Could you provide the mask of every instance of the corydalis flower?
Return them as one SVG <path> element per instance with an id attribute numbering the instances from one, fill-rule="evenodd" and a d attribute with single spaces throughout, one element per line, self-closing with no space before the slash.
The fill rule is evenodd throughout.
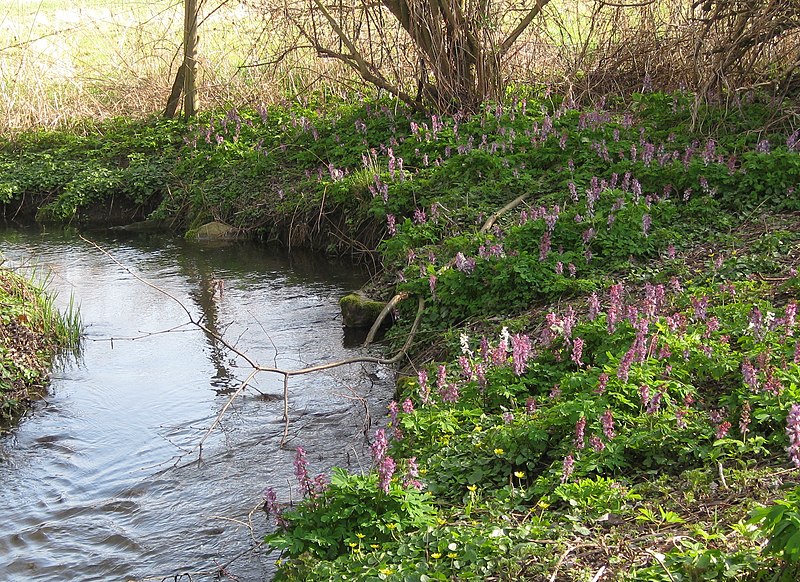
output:
<path id="1" fill-rule="evenodd" d="M 575 431 L 575 444 L 576 448 L 581 449 L 585 448 L 585 436 L 586 418 L 583 416 L 576 422 Z"/>
<path id="2" fill-rule="evenodd" d="M 789 446 L 787 449 L 790 460 L 795 467 L 800 467 L 800 404 L 793 404 L 787 417 L 787 423 L 786 432 L 789 439 Z"/>
<path id="3" fill-rule="evenodd" d="M 419 469 L 416 461 L 416 457 L 410 457 L 406 463 L 406 473 L 403 478 L 403 483 L 404 487 L 409 488 L 422 489 L 423 485 L 419 479 Z"/>
<path id="4" fill-rule="evenodd" d="M 430 390 L 428 386 L 428 376 L 426 370 L 420 370 L 418 373 L 418 381 L 420 398 L 423 404 L 429 403 L 430 397 Z"/>
<path id="5" fill-rule="evenodd" d="M 731 423 L 727 421 L 724 421 L 718 425 L 716 431 L 716 436 L 715 434 L 717 440 L 722 439 L 726 437 L 731 427 Z"/>
<path id="6" fill-rule="evenodd" d="M 377 429 L 371 448 L 372 455 L 378 474 L 378 487 L 386 493 L 388 493 L 391 480 L 396 468 L 396 464 L 392 458 L 386 454 L 388 445 L 384 429 Z"/>
<path id="7" fill-rule="evenodd" d="M 276 492 L 272 487 L 268 487 L 264 492 L 264 510 L 268 516 L 272 516 L 275 518 L 277 526 L 283 528 L 288 527 L 288 523 L 282 514 L 282 509 L 278 503 Z"/>
<path id="8" fill-rule="evenodd" d="M 583 366 L 582 365 L 582 356 L 584 345 L 584 340 L 580 338 L 574 338 L 573 343 L 571 358 L 574 363 L 579 367 Z"/>
<path id="9" fill-rule="evenodd" d="M 526 371 L 528 362 L 531 356 L 531 343 L 530 338 L 526 335 L 516 334 L 511 336 L 512 354 L 512 365 L 515 375 L 520 376 Z"/>
<path id="10" fill-rule="evenodd" d="M 612 440 L 615 436 L 613 415 L 610 409 L 607 409 L 601 417 L 601 421 L 603 429 L 604 434 L 607 440 Z"/>
<path id="11" fill-rule="evenodd" d="M 574 467 L 574 458 L 571 453 L 564 458 L 562 466 L 562 473 L 561 482 L 566 483 L 570 477 L 573 471 Z"/>
<path id="12" fill-rule="evenodd" d="M 294 467 L 295 475 L 298 481 L 301 490 L 306 494 L 310 494 L 312 489 L 311 484 L 312 482 L 309 476 L 308 469 L 308 463 L 306 457 L 306 453 L 303 447 L 297 447 L 294 463 Z"/>
<path id="13" fill-rule="evenodd" d="M 739 423 L 739 428 L 743 439 L 749 431 L 749 425 L 751 421 L 750 415 L 751 407 L 749 401 L 745 401 L 743 405 Z"/>

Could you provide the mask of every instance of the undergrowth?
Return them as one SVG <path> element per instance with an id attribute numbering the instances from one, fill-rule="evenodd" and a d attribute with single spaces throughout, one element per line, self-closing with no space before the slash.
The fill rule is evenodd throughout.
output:
<path id="1" fill-rule="evenodd" d="M 206 220 L 224 220 L 255 236 L 334 250 L 377 247 L 385 272 L 375 288 L 387 296 L 400 291 L 426 300 L 411 359 L 417 363 L 402 376 L 385 425 L 373 435 L 373 470 L 311 477 L 304 450 L 297 450 L 296 471 L 304 501 L 293 500 L 283 486 L 267 490 L 266 507 L 278 523 L 266 542 L 282 551 L 278 578 L 421 580 L 478 579 L 583 580 L 796 580 L 800 540 L 796 482 L 800 456 L 800 331 L 796 316 L 800 258 L 800 129 L 791 114 L 772 124 L 770 110 L 756 101 L 734 109 L 694 109 L 689 95 L 652 93 L 586 110 L 550 97 L 488 105 L 478 115 L 422 118 L 381 103 L 278 107 L 204 115 L 190 126 L 161 122 L 106 126 L 106 139 L 46 134 L 3 146 L 0 190 L 11 207 L 25 197 L 48 195 L 41 214 L 62 220 L 76 220 L 96 203 L 122 197 L 156 217 L 187 226 Z M 400 346 L 409 331 L 416 301 L 403 301 L 387 342 Z"/>
<path id="2" fill-rule="evenodd" d="M 54 298 L 45 289 L 45 283 L 35 281 L 33 273 L 28 279 L 4 267 L 0 267 L 0 430 L 28 406 L 32 400 L 40 396 L 45 388 L 49 377 L 49 368 L 56 354 L 65 349 L 78 349 L 82 327 L 77 307 L 71 303 L 63 313 L 54 306 Z"/>

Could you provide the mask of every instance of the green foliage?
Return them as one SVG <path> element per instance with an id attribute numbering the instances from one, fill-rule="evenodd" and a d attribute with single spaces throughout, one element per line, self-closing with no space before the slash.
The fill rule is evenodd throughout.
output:
<path id="1" fill-rule="evenodd" d="M 271 545 L 288 550 L 293 555 L 301 555 L 307 552 L 318 558 L 332 559 L 359 545 L 364 538 L 371 543 L 382 543 L 392 540 L 394 536 L 429 526 L 436 522 L 436 511 L 431 504 L 430 495 L 413 488 L 404 488 L 394 482 L 387 493 L 378 490 L 376 474 L 360 475 L 351 475 L 340 469 L 334 469 L 330 485 L 323 493 L 302 502 L 294 509 L 284 512 L 283 517 L 289 522 L 290 527 L 268 535 L 266 541 Z"/>

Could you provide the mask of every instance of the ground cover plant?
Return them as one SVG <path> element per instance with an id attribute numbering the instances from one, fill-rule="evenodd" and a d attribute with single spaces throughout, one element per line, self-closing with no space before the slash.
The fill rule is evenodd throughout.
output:
<path id="1" fill-rule="evenodd" d="M 299 483 L 308 500 L 287 505 L 283 489 L 268 489 L 266 506 L 278 524 L 266 542 L 284 551 L 278 576 L 287 579 L 478 579 L 789 580 L 797 577 L 795 525 L 800 359 L 796 312 L 800 250 L 796 132 L 791 126 L 760 136 L 737 124 L 758 123 L 757 115 L 729 118 L 714 110 L 716 135 L 689 133 L 687 100 L 680 95 L 637 96 L 634 111 L 579 110 L 561 102 L 528 114 L 525 103 L 489 108 L 477 117 L 411 123 L 414 155 L 398 155 L 403 142 L 373 163 L 373 207 L 385 207 L 387 235 L 380 246 L 385 267 L 394 272 L 395 288 L 427 300 L 417 369 L 400 382 L 385 425 L 373 435 L 373 471 L 309 483 L 304 450 L 297 453 Z M 409 315 L 402 306 L 394 333 L 400 339 Z"/>
<path id="2" fill-rule="evenodd" d="M 49 378 L 49 370 L 55 356 L 64 349 L 77 348 L 80 339 L 81 327 L 77 309 L 70 308 L 61 314 L 54 306 L 54 301 L 40 283 L 36 283 L 3 266 L 0 270 L 0 430 L 6 427 L 35 399 L 41 396 Z"/>
<path id="3" fill-rule="evenodd" d="M 253 236 L 338 252 L 356 249 L 384 267 L 372 289 L 387 298 L 398 292 L 425 299 L 422 322 L 386 422 L 372 437 L 373 470 L 312 477 L 305 451 L 297 449 L 297 488 L 272 483 L 265 502 L 278 527 L 266 542 L 284 551 L 278 576 L 288 579 L 717 579 L 792 579 L 796 576 L 795 495 L 799 406 L 797 299 L 800 256 L 800 133 L 790 111 L 780 117 L 754 94 L 734 108 L 697 107 L 690 94 L 645 93 L 587 107 L 544 93 L 485 106 L 477 115 L 419 115 L 392 103 L 293 104 L 204 114 L 194 121 L 113 122 L 76 135 L 43 132 L 9 141 L 0 149 L 1 183 L 7 214 L 38 195 L 41 217 L 78 222 L 99 205 L 126 206 L 136 218 L 159 219 L 185 230 L 210 219 L 226 221 Z M 417 301 L 400 302 L 388 344 L 404 343 Z"/>

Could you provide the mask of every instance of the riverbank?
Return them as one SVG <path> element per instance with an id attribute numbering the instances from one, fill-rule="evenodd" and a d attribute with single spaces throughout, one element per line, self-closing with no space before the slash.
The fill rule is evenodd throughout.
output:
<path id="1" fill-rule="evenodd" d="M 174 122 L 118 123 L 84 135 L 36 134 L 5 145 L 0 152 L 7 216 L 34 208 L 39 218 L 89 224 L 97 210 L 125 209 L 126 220 L 159 219 L 184 232 L 211 219 L 228 223 L 245 236 L 371 259 L 383 269 L 371 289 L 385 299 L 399 292 L 424 301 L 422 317 L 385 426 L 372 435 L 373 471 L 316 478 L 302 448 L 294 461 L 304 503 L 281 483 L 270 484 L 266 502 L 278 528 L 267 543 L 284 550 L 279 577 L 290 579 L 485 579 L 586 580 L 795 579 L 797 572 L 796 484 L 800 457 L 800 361 L 796 312 L 800 283 L 800 124 L 791 103 L 778 115 L 755 96 L 739 108 L 697 107 L 690 95 L 652 93 L 586 109 L 550 96 L 486 107 L 479 115 L 422 118 L 385 104 L 299 106 L 209 114 L 187 127 Z M 386 337 L 390 349 L 404 344 L 419 303 L 409 299 L 398 304 L 398 320 Z"/>
<path id="2" fill-rule="evenodd" d="M 77 347 L 80 337 L 80 320 L 76 310 L 70 310 L 64 314 L 59 313 L 54 306 L 52 297 L 41 287 L 11 270 L 0 266 L 0 368 L 2 372 L 0 379 L 0 432 L 7 426 L 46 391 L 50 371 L 55 355 L 62 350 Z"/>

